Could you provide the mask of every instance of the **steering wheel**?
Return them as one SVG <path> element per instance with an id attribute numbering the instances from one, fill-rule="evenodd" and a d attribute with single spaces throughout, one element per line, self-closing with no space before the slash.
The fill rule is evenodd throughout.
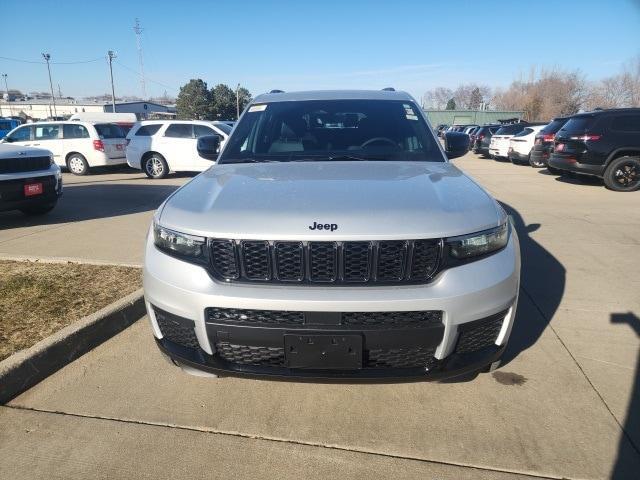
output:
<path id="1" fill-rule="evenodd" d="M 364 148 L 374 143 L 386 143 L 391 145 L 396 148 L 398 148 L 398 144 L 389 138 L 385 137 L 376 137 L 368 140 L 361 144 L 360 148 Z"/>

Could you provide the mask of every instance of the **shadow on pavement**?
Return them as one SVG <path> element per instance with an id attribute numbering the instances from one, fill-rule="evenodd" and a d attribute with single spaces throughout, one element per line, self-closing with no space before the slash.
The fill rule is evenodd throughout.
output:
<path id="1" fill-rule="evenodd" d="M 148 211 L 155 209 L 179 186 L 149 183 L 124 184 L 104 183 L 82 185 L 65 185 L 64 193 L 54 210 L 44 216 L 26 216 L 20 212 L 0 212 L 0 229 L 59 224 L 94 219 L 114 217 Z"/>
<path id="2" fill-rule="evenodd" d="M 638 465 L 638 459 L 640 459 L 640 445 L 638 441 L 640 437 L 640 352 L 638 352 L 637 361 L 635 371 L 635 377 L 625 421 L 623 425 L 624 435 L 622 435 L 619 443 L 617 460 L 612 473 L 611 478 L 615 480 L 630 479 L 635 479 L 640 478 L 640 471 L 633 469 L 633 464 Z M 611 323 L 616 324 L 628 324 L 639 338 L 640 336 L 640 318 L 631 312 L 626 313 L 617 313 L 611 314 Z"/>
<path id="3" fill-rule="evenodd" d="M 519 239 L 521 251 L 521 287 L 519 304 L 514 325 L 507 348 L 502 359 L 502 365 L 506 365 L 522 352 L 534 345 L 541 335 L 560 304 L 565 289 L 566 273 L 564 266 L 548 251 L 529 234 L 543 227 L 539 224 L 532 224 L 526 225 L 521 215 L 512 207 L 505 203 L 501 203 L 506 212 L 512 216 Z M 535 307 L 534 311 L 530 311 L 532 303 Z"/>

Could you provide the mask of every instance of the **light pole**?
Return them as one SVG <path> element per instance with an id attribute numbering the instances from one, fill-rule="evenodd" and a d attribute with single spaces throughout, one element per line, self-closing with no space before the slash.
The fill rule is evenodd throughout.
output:
<path id="1" fill-rule="evenodd" d="M 7 83 L 7 74 L 5 73 L 2 74 L 4 80 L 6 95 L 7 93 L 7 101 L 9 104 L 10 115 L 13 115 L 13 108 L 11 104 L 10 104 L 8 84 Z"/>
<path id="2" fill-rule="evenodd" d="M 9 102 L 9 93 L 7 83 L 7 74 L 3 72 L 2 76 L 4 80 L 7 102 Z M 9 107 L 10 111 L 10 115 L 14 114 L 13 113 L 11 104 Z M 1 112 L 0 115 L 1 117 Z"/>
<path id="3" fill-rule="evenodd" d="M 112 62 L 115 57 L 116 59 L 116 53 L 110 50 L 108 52 L 108 57 L 110 73 L 111 84 L 112 96 L 112 110 L 114 114 L 116 111 L 116 105 L 113 76 L 112 66 Z"/>
<path id="4" fill-rule="evenodd" d="M 240 112 L 240 108 L 239 93 L 240 85 L 238 82 L 236 90 L 236 101 L 237 113 L 236 120 L 240 119 L 239 118 Z"/>
<path id="5" fill-rule="evenodd" d="M 57 113 L 55 101 L 55 97 L 52 82 L 50 68 L 49 62 L 50 60 L 50 54 L 46 53 L 42 53 L 42 55 L 45 60 L 47 64 L 51 93 L 53 106 L 54 116 L 57 116 Z"/>

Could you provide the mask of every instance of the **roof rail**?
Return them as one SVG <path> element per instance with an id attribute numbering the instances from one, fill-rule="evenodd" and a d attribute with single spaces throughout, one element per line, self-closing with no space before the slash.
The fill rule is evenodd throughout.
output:
<path id="1" fill-rule="evenodd" d="M 269 92 L 270 94 L 281 93 L 286 93 L 282 90 L 276 89 L 274 89 Z"/>
<path id="2" fill-rule="evenodd" d="M 383 91 L 388 91 L 395 92 L 395 88 L 391 87 L 386 87 L 381 90 Z"/>

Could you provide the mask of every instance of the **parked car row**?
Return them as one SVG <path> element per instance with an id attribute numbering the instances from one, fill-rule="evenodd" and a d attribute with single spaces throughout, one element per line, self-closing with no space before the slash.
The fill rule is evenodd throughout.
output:
<path id="1" fill-rule="evenodd" d="M 12 120 L 1 120 L 0 126 L 13 127 L 0 142 L 22 147 L 38 147 L 51 152 L 54 163 L 76 175 L 87 175 L 93 167 L 125 164 L 143 171 L 151 178 L 164 178 L 169 172 L 190 171 L 204 171 L 211 165 L 211 161 L 205 160 L 197 154 L 196 145 L 198 137 L 209 135 L 217 135 L 222 146 L 233 128 L 227 121 L 145 121 L 135 123 L 131 128 L 112 122 L 68 121 L 42 122 L 20 125 L 14 124 Z"/>
<path id="2" fill-rule="evenodd" d="M 557 175 L 578 174 L 602 178 L 606 187 L 615 191 L 635 191 L 640 189 L 640 108 L 626 108 L 590 111 L 565 117 L 558 117 L 547 123 L 518 122 L 505 125 L 484 125 L 467 132 L 465 128 L 458 130 L 469 134 L 470 148 L 474 153 L 500 160 L 509 160 L 515 164 L 528 164 L 535 168 L 547 168 L 550 173 Z"/>

